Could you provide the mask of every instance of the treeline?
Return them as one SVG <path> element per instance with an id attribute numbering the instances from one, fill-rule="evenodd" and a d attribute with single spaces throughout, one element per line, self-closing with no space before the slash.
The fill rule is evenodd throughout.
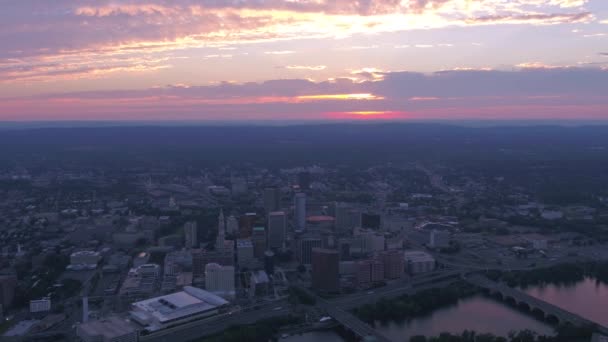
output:
<path id="1" fill-rule="evenodd" d="M 608 262 L 591 262 L 587 263 L 574 263 L 562 264 L 547 268 L 537 269 L 530 271 L 514 271 L 510 272 L 494 271 L 487 272 L 487 276 L 493 280 L 506 282 L 510 287 L 524 287 L 542 284 L 570 284 L 578 282 L 582 280 L 586 277 L 592 277 L 604 283 L 608 283 Z"/>
<path id="2" fill-rule="evenodd" d="M 404 295 L 394 299 L 388 299 L 384 298 L 374 304 L 367 304 L 354 310 L 355 315 L 366 322 L 371 323 L 376 320 L 384 321 L 401 320 L 414 317 L 431 312 L 439 308 L 458 303 L 459 299 L 467 297 L 476 294 L 478 290 L 462 281 L 449 287 L 441 288 L 435 288 L 422 291 L 412 296 Z"/>
<path id="3" fill-rule="evenodd" d="M 442 333 L 438 336 L 434 337 L 428 337 L 420 335 L 412 336 L 408 342 L 588 342 L 591 338 L 594 331 L 592 327 L 578 327 L 568 324 L 564 324 L 556 328 L 556 335 L 552 336 L 540 335 L 530 330 L 526 330 L 510 333 L 508 337 L 497 336 L 489 333 L 478 333 L 474 331 L 470 331 L 466 330 L 460 334 Z"/>
<path id="4" fill-rule="evenodd" d="M 280 328 L 287 325 L 297 324 L 301 322 L 301 318 L 289 314 L 288 316 L 276 318 L 272 318 L 259 321 L 251 325 L 233 326 L 215 336 L 198 340 L 198 342 L 239 342 L 243 341 L 260 342 L 267 342 L 274 339 Z"/>

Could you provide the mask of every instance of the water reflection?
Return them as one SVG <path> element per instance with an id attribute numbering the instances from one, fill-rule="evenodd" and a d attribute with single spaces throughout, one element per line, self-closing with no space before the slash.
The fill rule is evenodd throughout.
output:
<path id="1" fill-rule="evenodd" d="M 523 290 L 530 295 L 543 300 L 595 322 L 604 325 L 608 325 L 608 317 L 607 313 L 608 301 L 608 285 L 597 281 L 592 278 L 587 278 L 577 283 L 565 285 L 547 285 L 530 287 Z"/>
<path id="2" fill-rule="evenodd" d="M 437 310 L 426 316 L 401 322 L 377 323 L 375 328 L 393 341 L 408 341 L 411 336 L 419 335 L 434 336 L 438 335 L 442 332 L 447 332 L 459 334 L 464 330 L 474 330 L 480 333 L 490 333 L 502 336 L 508 336 L 509 332 L 527 329 L 534 331 L 542 335 L 550 335 L 554 334 L 553 328 L 549 325 L 504 304 L 482 295 L 477 295 L 459 301 L 456 305 Z"/>
<path id="3" fill-rule="evenodd" d="M 304 334 L 291 336 L 280 340 L 282 342 L 341 342 L 345 341 L 336 333 L 332 331 L 315 331 L 307 333 Z"/>

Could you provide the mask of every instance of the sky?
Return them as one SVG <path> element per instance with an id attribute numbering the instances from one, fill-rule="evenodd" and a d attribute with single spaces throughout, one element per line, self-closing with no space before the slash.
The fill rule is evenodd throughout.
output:
<path id="1" fill-rule="evenodd" d="M 161 0 L 1 0 L 0 5 L 0 121 L 121 120 L 271 121 L 308 120 L 608 120 L 608 0 Z"/>

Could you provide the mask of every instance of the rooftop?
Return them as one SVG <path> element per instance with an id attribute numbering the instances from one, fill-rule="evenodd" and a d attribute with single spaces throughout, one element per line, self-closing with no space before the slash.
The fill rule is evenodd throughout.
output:
<path id="1" fill-rule="evenodd" d="M 141 316 L 150 316 L 161 323 L 181 318 L 187 316 L 211 310 L 228 304 L 228 302 L 222 298 L 204 290 L 189 286 L 185 286 L 183 291 L 163 296 L 157 297 L 134 303 L 133 308 L 139 312 L 134 314 Z"/>

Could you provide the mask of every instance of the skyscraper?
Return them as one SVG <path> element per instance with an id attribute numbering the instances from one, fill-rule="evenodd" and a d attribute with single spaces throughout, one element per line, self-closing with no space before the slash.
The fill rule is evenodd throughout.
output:
<path id="1" fill-rule="evenodd" d="M 326 292 L 338 292 L 340 288 L 339 283 L 339 251 L 319 248 L 312 248 L 312 285 L 314 289 Z"/>
<path id="2" fill-rule="evenodd" d="M 299 239 L 297 258 L 301 264 L 310 265 L 312 260 L 312 248 L 322 248 L 322 239 L 313 237 L 310 238 L 304 238 L 300 240 Z"/>
<path id="3" fill-rule="evenodd" d="M 273 188 L 268 188 L 264 189 L 263 202 L 264 200 L 264 206 L 266 213 L 270 213 L 279 210 L 280 206 L 280 191 L 278 188 L 272 187 Z"/>
<path id="4" fill-rule="evenodd" d="M 254 250 L 254 257 L 260 259 L 264 257 L 264 253 L 267 248 L 267 242 L 266 231 L 264 227 L 254 227 L 253 230 L 251 239 L 253 244 Z"/>
<path id="5" fill-rule="evenodd" d="M 217 252 L 218 251 L 222 251 L 224 248 L 225 235 L 226 227 L 226 223 L 224 218 L 223 209 L 221 209 L 220 212 L 218 219 L 218 230 L 216 242 L 215 247 Z"/>
<path id="6" fill-rule="evenodd" d="M 232 215 L 227 218 L 227 220 L 226 229 L 227 233 L 232 235 L 237 233 L 239 228 L 238 224 L 238 220 L 233 216 Z"/>
<path id="7" fill-rule="evenodd" d="M 17 285 L 17 277 L 14 275 L 0 275 L 0 306 L 1 304 L 4 310 L 10 308 L 12 302 L 15 294 L 15 290 Z"/>
<path id="8" fill-rule="evenodd" d="M 282 211 L 278 211 L 272 212 L 268 215 L 268 229 L 267 236 L 268 248 L 278 249 L 282 248 L 284 243 L 286 230 L 286 214 Z"/>
<path id="9" fill-rule="evenodd" d="M 190 221 L 185 224 L 184 228 L 185 244 L 186 248 L 194 248 L 198 247 L 198 236 L 197 234 L 198 230 L 197 223 L 194 221 Z"/>
<path id="10" fill-rule="evenodd" d="M 295 220 L 295 226 L 296 230 L 300 231 L 304 231 L 306 227 L 306 193 L 296 193 L 294 200 L 295 216 L 294 214 Z"/>

